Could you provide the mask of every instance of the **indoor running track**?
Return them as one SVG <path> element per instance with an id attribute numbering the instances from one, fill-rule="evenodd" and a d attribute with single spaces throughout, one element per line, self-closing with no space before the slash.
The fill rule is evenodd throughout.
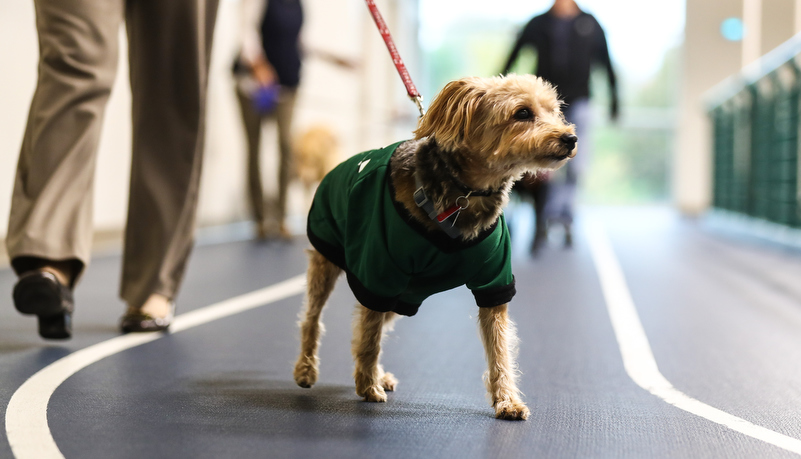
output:
<path id="1" fill-rule="evenodd" d="M 76 293 L 75 338 L 64 343 L 39 340 L 33 318 L 17 315 L 10 300 L 14 277 L 8 269 L 0 270 L 0 400 L 6 411 L 0 457 L 5 458 L 418 458 L 751 458 L 798 457 L 801 446 L 801 252 L 712 231 L 701 222 L 685 221 L 666 209 L 590 209 L 582 213 L 573 251 L 562 250 L 556 239 L 536 260 L 526 256 L 524 231 L 514 218 L 517 294 L 510 307 L 520 338 L 521 386 L 532 415 L 526 422 L 495 421 L 481 379 L 485 367 L 472 296 L 464 287 L 429 298 L 415 317 L 401 319 L 384 345 L 383 363 L 401 382 L 385 404 L 362 403 L 354 392 L 350 351 L 350 322 L 355 299 L 341 279 L 323 316 L 327 331 L 321 346 L 321 377 L 312 389 L 297 388 L 291 377 L 299 343 L 296 322 L 300 304 L 307 242 L 300 236 L 290 243 L 259 243 L 247 240 L 202 238 L 192 257 L 179 302 L 176 330 L 168 334 L 117 337 L 116 322 L 124 307 L 116 295 L 120 265 L 117 254 L 96 257 Z"/>

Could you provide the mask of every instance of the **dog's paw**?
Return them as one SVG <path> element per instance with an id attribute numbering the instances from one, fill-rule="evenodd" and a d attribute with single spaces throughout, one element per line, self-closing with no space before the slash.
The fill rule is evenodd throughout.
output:
<path id="1" fill-rule="evenodd" d="M 383 376 L 380 382 L 385 391 L 394 391 L 398 383 L 398 381 L 392 373 L 386 372 Z"/>
<path id="2" fill-rule="evenodd" d="M 495 403 L 495 416 L 497 419 L 512 420 L 526 420 L 530 413 L 529 410 L 524 403 L 518 401 L 502 400 Z"/>
<path id="3" fill-rule="evenodd" d="M 383 381 L 383 377 L 379 374 L 373 374 L 362 372 L 357 370 L 354 375 L 356 390 L 356 394 L 368 402 L 386 402 L 387 398 L 384 388 L 382 387 Z"/>
<path id="4" fill-rule="evenodd" d="M 361 391 L 357 391 L 357 395 L 362 396 L 366 402 L 375 402 L 382 403 L 387 401 L 387 396 L 384 389 L 380 386 L 376 385 L 377 386 L 371 386 L 366 389 Z"/>
<path id="5" fill-rule="evenodd" d="M 301 358 L 297 363 L 294 370 L 294 379 L 298 386 L 305 388 L 310 388 L 316 383 L 318 372 L 316 366 L 308 361 L 309 360 Z"/>

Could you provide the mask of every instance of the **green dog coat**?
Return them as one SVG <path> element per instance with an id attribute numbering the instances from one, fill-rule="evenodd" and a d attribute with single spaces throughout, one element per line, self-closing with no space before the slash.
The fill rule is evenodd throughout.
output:
<path id="1" fill-rule="evenodd" d="M 472 292 L 479 307 L 491 307 L 510 302 L 515 293 L 515 284 L 511 269 L 510 235 L 503 216 L 490 228 L 472 240 L 451 239 L 442 231 L 431 232 L 412 217 L 404 207 L 394 199 L 395 191 L 390 179 L 390 158 L 402 141 L 387 147 L 358 154 L 343 162 L 325 176 L 316 192 L 307 222 L 307 235 L 314 248 L 330 261 L 344 270 L 350 287 L 358 301 L 367 308 L 380 312 L 393 311 L 402 315 L 413 316 L 427 297 L 465 284 Z"/>

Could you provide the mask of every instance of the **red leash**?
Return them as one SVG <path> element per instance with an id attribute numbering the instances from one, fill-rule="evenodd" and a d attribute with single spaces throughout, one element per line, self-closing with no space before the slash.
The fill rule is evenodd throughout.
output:
<path id="1" fill-rule="evenodd" d="M 375 0 L 366 0 L 367 5 L 382 37 L 386 45 L 395 66 L 406 88 L 408 96 L 416 104 L 422 118 L 424 113 L 422 105 L 422 97 L 416 88 L 405 66 L 390 34 L 389 30 L 374 1 Z"/>

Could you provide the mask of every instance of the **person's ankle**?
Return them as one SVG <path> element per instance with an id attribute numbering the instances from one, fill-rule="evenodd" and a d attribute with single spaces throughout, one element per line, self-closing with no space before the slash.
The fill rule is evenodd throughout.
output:
<path id="1" fill-rule="evenodd" d="M 151 294 L 142 306 L 138 307 L 129 306 L 128 308 L 129 312 L 139 312 L 157 318 L 167 318 L 172 312 L 172 305 L 170 299 L 163 295 L 159 294 Z"/>
<path id="2" fill-rule="evenodd" d="M 59 283 L 67 287 L 71 287 L 71 277 L 69 273 L 64 270 L 52 265 L 45 265 L 38 269 L 40 271 L 47 272 L 55 276 Z"/>
<path id="3" fill-rule="evenodd" d="M 56 279 L 60 283 L 71 290 L 74 286 L 76 279 L 83 270 L 84 265 L 79 259 L 65 259 L 59 260 L 40 257 L 28 256 L 18 256 L 11 259 L 11 266 L 20 277 L 28 273 L 45 272 L 52 274 Z"/>

